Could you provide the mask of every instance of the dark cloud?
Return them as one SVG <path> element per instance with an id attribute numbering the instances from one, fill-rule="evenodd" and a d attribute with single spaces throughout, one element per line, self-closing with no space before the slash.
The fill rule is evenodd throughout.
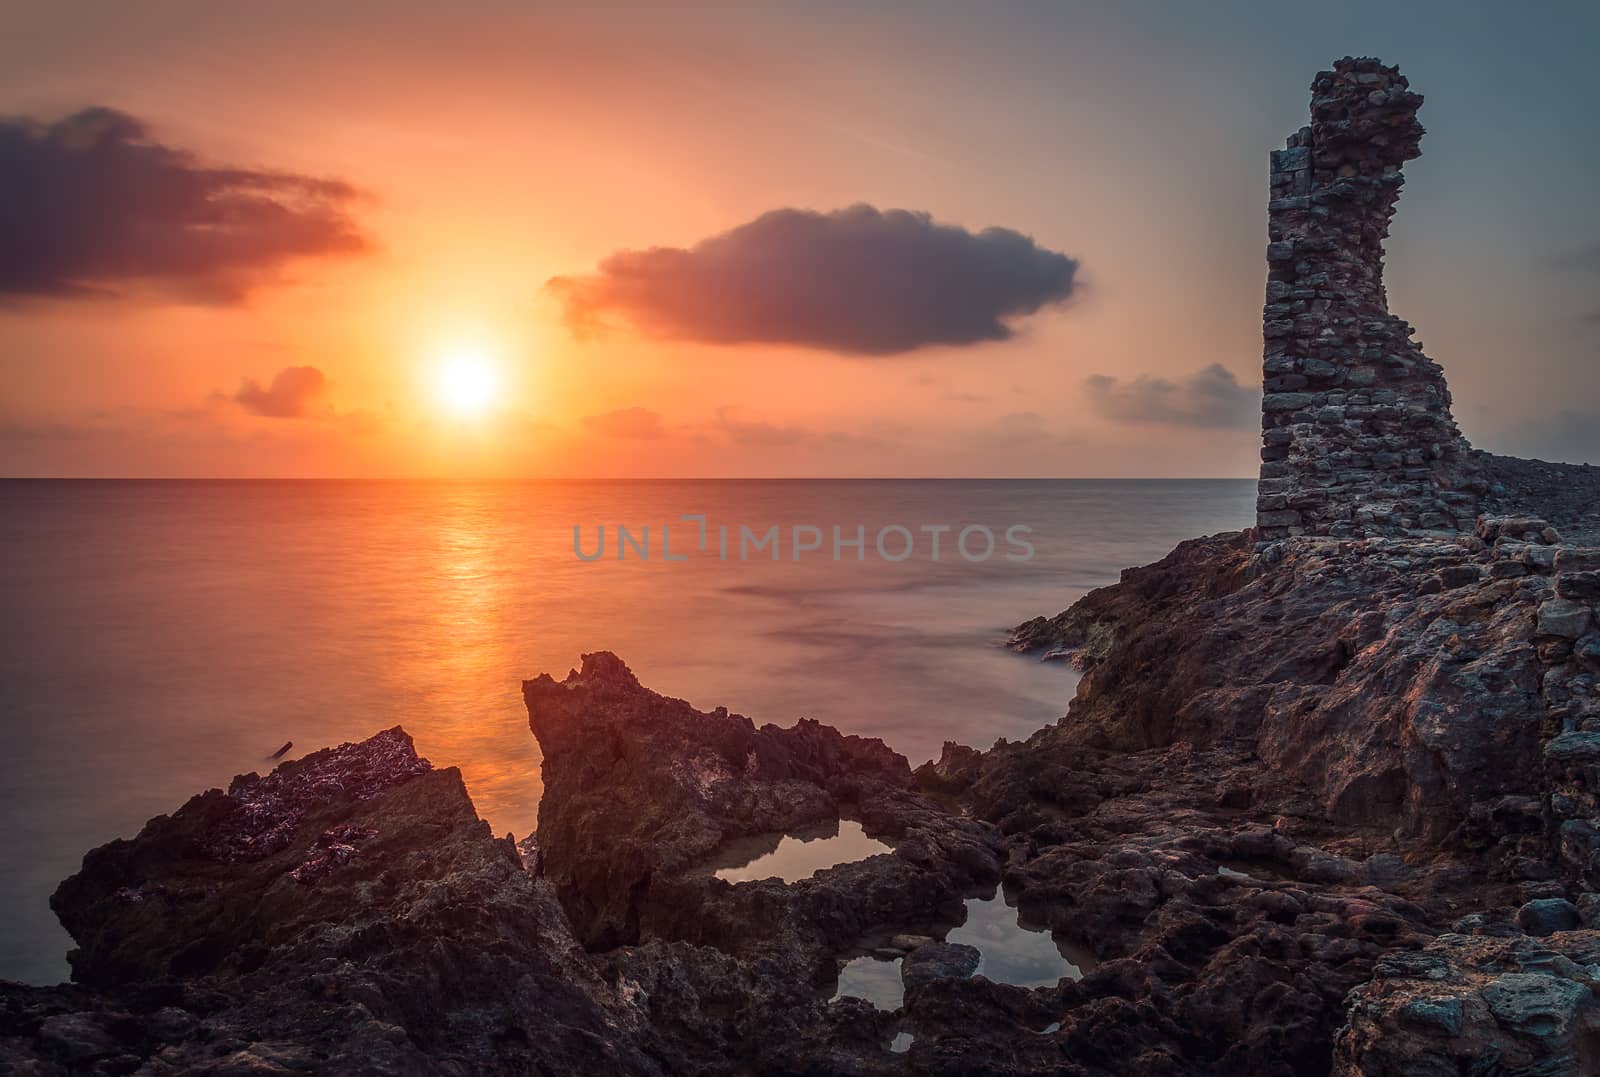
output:
<path id="1" fill-rule="evenodd" d="M 861 355 L 891 355 L 927 346 L 964 345 L 1010 338 L 1012 321 L 1071 296 L 1078 262 L 1010 229 L 992 228 L 977 233 L 933 222 L 927 213 L 879 209 L 863 204 L 828 213 L 782 208 L 690 247 L 619 251 L 603 261 L 595 274 L 550 279 L 546 287 L 562 301 L 570 326 L 580 332 L 615 313 L 650 335 L 722 344 L 753 343 L 788 344 Z"/>
<path id="2" fill-rule="evenodd" d="M 294 418 L 306 415 L 325 390 L 327 381 L 321 371 L 312 366 L 296 366 L 282 369 L 265 389 L 254 379 L 245 378 L 233 399 L 246 410 L 257 415 L 274 418 Z"/>
<path id="3" fill-rule="evenodd" d="M 1257 389 L 1241 385 L 1230 371 L 1214 363 L 1176 382 L 1164 378 L 1141 376 L 1128 381 L 1105 375 L 1093 375 L 1084 381 L 1088 404 L 1098 415 L 1118 422 L 1159 424 L 1202 427 L 1250 427 L 1256 423 L 1259 413 L 1259 393 Z"/>
<path id="4" fill-rule="evenodd" d="M 74 297 L 113 295 L 140 286 L 192 301 L 231 302 L 295 258 L 362 251 L 365 240 L 345 211 L 356 193 L 346 184 L 285 173 L 204 166 L 186 151 L 155 142 L 139 120 L 109 108 L 90 108 L 49 124 L 26 118 L 0 118 L 0 295 Z"/>
<path id="5" fill-rule="evenodd" d="M 660 415 L 643 407 L 631 407 L 606 413 L 584 417 L 581 422 L 589 431 L 603 436 L 622 439 L 653 440 L 662 438 L 665 433 Z"/>

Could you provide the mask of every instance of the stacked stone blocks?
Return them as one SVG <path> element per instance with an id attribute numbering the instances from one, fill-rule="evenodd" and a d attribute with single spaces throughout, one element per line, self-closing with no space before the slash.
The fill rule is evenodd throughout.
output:
<path id="1" fill-rule="evenodd" d="M 1472 530 L 1485 484 L 1471 461 L 1470 448 L 1453 421 L 1443 370 L 1425 355 L 1407 323 L 1389 313 L 1383 281 L 1383 245 L 1403 180 L 1401 165 L 1417 155 L 1422 129 L 1415 116 L 1422 101 L 1397 69 L 1369 59 L 1345 59 L 1318 75 L 1312 86 L 1311 122 L 1271 156 L 1267 292 L 1264 310 L 1263 437 L 1256 534 L 1262 546 L 1295 535 L 1361 537 Z"/>

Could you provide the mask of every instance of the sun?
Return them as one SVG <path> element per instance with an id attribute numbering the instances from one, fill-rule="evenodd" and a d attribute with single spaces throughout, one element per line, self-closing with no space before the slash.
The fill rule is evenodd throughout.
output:
<path id="1" fill-rule="evenodd" d="M 494 404 L 500 381 L 495 365 L 486 353 L 478 349 L 458 348 L 445 353 L 439 358 L 434 373 L 433 386 L 442 408 L 461 418 L 478 418 L 486 414 Z"/>

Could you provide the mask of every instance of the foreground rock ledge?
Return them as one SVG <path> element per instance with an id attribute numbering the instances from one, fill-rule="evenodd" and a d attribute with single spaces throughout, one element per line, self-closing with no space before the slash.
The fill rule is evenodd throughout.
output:
<path id="1" fill-rule="evenodd" d="M 494 838 L 476 815 L 456 768 L 433 769 L 399 728 L 281 765 L 265 778 L 249 774 L 150 821 L 137 837 L 95 849 L 51 901 L 79 948 L 71 956 L 76 987 L 0 986 L 0 1071 L 27 1073 L 287 1073 L 414 1074 L 504 1072 L 660 1073 L 660 1068 L 629 1031 L 630 1014 L 585 962 L 552 895 L 528 873 L 510 840 Z"/>
<path id="2" fill-rule="evenodd" d="M 914 775 L 884 746 L 807 722 L 781 729 L 649 693 L 614 655 L 596 654 L 560 683 L 543 676 L 525 686 L 550 785 L 535 873 L 476 817 L 455 770 L 433 770 L 398 729 L 237 780 L 91 855 L 54 901 L 80 945 L 73 964 L 81 986 L 0 990 L 0 1061 L 35 1072 L 195 1072 L 1040 1073 L 1417 1073 L 1416 1065 L 1464 1065 L 1493 1047 L 1508 1064 L 1582 1073 L 1597 1019 L 1591 970 L 1600 956 L 1599 898 L 1532 866 L 1532 845 L 1510 871 L 1472 839 L 1421 845 L 1332 817 L 1312 788 L 1261 760 L 1240 737 L 1127 750 L 1087 744 L 1073 720 L 983 754 L 954 746 Z M 934 948 L 960 917 L 960 897 L 989 895 L 1000 882 L 1027 919 L 1095 949 L 1104 962 L 1083 980 L 1028 990 L 964 975 L 969 963 L 918 961 L 901 1010 L 887 1014 L 858 999 L 825 1002 L 841 960 L 898 936 Z M 788 885 L 772 880 L 729 885 L 692 869 L 726 839 L 848 812 L 895 850 Z M 1103 601 L 1136 613 L 1144 602 L 1137 573 Z M 1187 556 L 1238 559 L 1245 546 L 1226 537 Z M 905 1055 L 887 1050 L 898 1032 L 915 1036 Z"/>

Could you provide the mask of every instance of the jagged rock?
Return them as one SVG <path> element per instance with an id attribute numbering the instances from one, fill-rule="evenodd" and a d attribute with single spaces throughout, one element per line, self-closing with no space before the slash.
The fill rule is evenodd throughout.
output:
<path id="1" fill-rule="evenodd" d="M 721 709 L 705 713 L 647 690 L 615 655 L 596 653 L 560 683 L 545 675 L 523 684 L 531 726 L 543 749 L 545 786 L 539 825 L 541 871 L 552 881 L 580 937 L 593 950 L 603 950 L 617 980 L 636 984 L 653 1026 L 665 1030 L 679 1067 L 696 1071 L 714 1062 L 737 1071 L 756 1059 L 768 1068 L 807 1065 L 822 1073 L 880 1054 L 881 1019 L 818 998 L 842 955 L 862 948 L 899 953 L 892 940 L 926 924 L 941 934 L 957 923 L 963 895 L 999 883 L 1000 836 L 915 792 L 907 762 L 877 741 L 848 736 L 808 720 L 791 727 L 761 726 Z M 698 869 L 721 843 L 736 837 L 777 832 L 847 812 L 895 845 L 893 853 L 832 867 L 788 886 L 774 879 L 730 885 Z M 738 1000 L 738 1005 L 682 1008 L 684 990 L 695 996 Z"/>
<path id="2" fill-rule="evenodd" d="M 1443 566 L 1436 574 L 1444 589 L 1453 589 L 1477 583 L 1483 577 L 1483 570 L 1481 566 L 1474 564 L 1460 564 Z"/>
<path id="3" fill-rule="evenodd" d="M 917 786 L 930 793 L 943 794 L 960 793 L 971 786 L 981 771 L 982 753 L 975 749 L 947 741 L 943 745 L 940 758 L 936 761 L 930 761 L 917 768 L 914 775 Z"/>
<path id="4" fill-rule="evenodd" d="M 1052 619 L 1038 618 L 1018 625 L 1011 636 L 1012 650 L 1032 650 L 1039 647 L 1086 647 L 1090 653 L 1089 668 L 1108 655 L 1117 641 L 1118 627 L 1133 623 L 1141 616 L 1157 619 L 1169 605 L 1180 605 L 1198 595 L 1226 594 L 1243 581 L 1247 559 L 1243 553 L 1231 561 L 1213 558 L 1214 547 L 1232 537 L 1243 550 L 1243 532 L 1182 543 L 1156 565 L 1123 569 L 1122 584 L 1094 590 Z M 1148 587 L 1126 587 L 1121 585 L 1141 582 L 1154 576 Z M 1125 610 L 1130 599 L 1139 601 L 1140 610 Z"/>
<path id="5" fill-rule="evenodd" d="M 653 881 L 691 869 L 731 838 L 786 830 L 842 815 L 848 805 L 871 814 L 871 805 L 910 788 L 912 775 L 905 760 L 878 741 L 845 735 L 807 719 L 789 728 L 762 726 L 722 709 L 706 713 L 644 689 L 618 657 L 604 652 L 582 656 L 582 668 L 559 683 L 546 674 L 522 685 L 532 730 L 542 747 L 544 788 L 538 827 L 542 873 L 552 881 L 580 937 L 597 950 L 639 940 L 639 918 Z"/>
<path id="6" fill-rule="evenodd" d="M 1247 737 L 1270 765 L 1283 768 L 1317 789 L 1334 816 L 1351 821 L 1394 819 L 1411 832 L 1442 835 L 1460 824 L 1476 805 L 1509 795 L 1536 795 L 1543 782 L 1538 754 L 1548 723 L 1533 621 L 1539 592 L 1486 577 L 1437 594 L 1418 594 L 1413 579 L 1439 563 L 1466 563 L 1474 554 L 1463 546 L 1443 544 L 1420 560 L 1399 561 L 1404 540 L 1290 540 L 1280 544 L 1278 564 L 1249 578 L 1240 570 L 1250 553 L 1242 537 L 1228 535 L 1186 543 L 1161 563 L 1125 573 L 1122 583 L 1080 600 L 1113 625 L 1120 643 L 1081 682 L 1063 735 L 1087 745 L 1130 751 L 1184 740 L 1203 745 Z"/>
<path id="7" fill-rule="evenodd" d="M 1015 627 L 1007 643 L 1008 648 L 1018 653 L 1043 652 L 1042 659 L 1070 658 L 1076 667 L 1085 668 L 1101 658 L 1112 646 L 1113 638 L 1108 625 L 1096 619 L 1092 609 L 1075 606 L 1052 618 L 1037 617 Z"/>
<path id="8" fill-rule="evenodd" d="M 74 975 L 96 993 L 58 995 L 0 984 L 0 1067 L 32 1053 L 78 1064 L 90 1059 L 124 1059 L 117 1072 L 275 1072 L 422 1073 L 442 1070 L 649 1073 L 661 1068 L 617 1022 L 628 1006 L 585 965 L 566 956 L 574 947 L 554 898 L 526 873 L 510 842 L 495 839 L 476 816 L 457 769 L 434 770 L 414 753 L 410 737 L 396 727 L 361 742 L 315 753 L 194 798 L 173 814 L 152 819 L 136 838 L 112 842 L 86 855 L 82 870 L 61 885 L 51 903 L 79 946 L 72 956 Z M 329 858 L 329 851 L 344 844 L 351 855 Z"/>

